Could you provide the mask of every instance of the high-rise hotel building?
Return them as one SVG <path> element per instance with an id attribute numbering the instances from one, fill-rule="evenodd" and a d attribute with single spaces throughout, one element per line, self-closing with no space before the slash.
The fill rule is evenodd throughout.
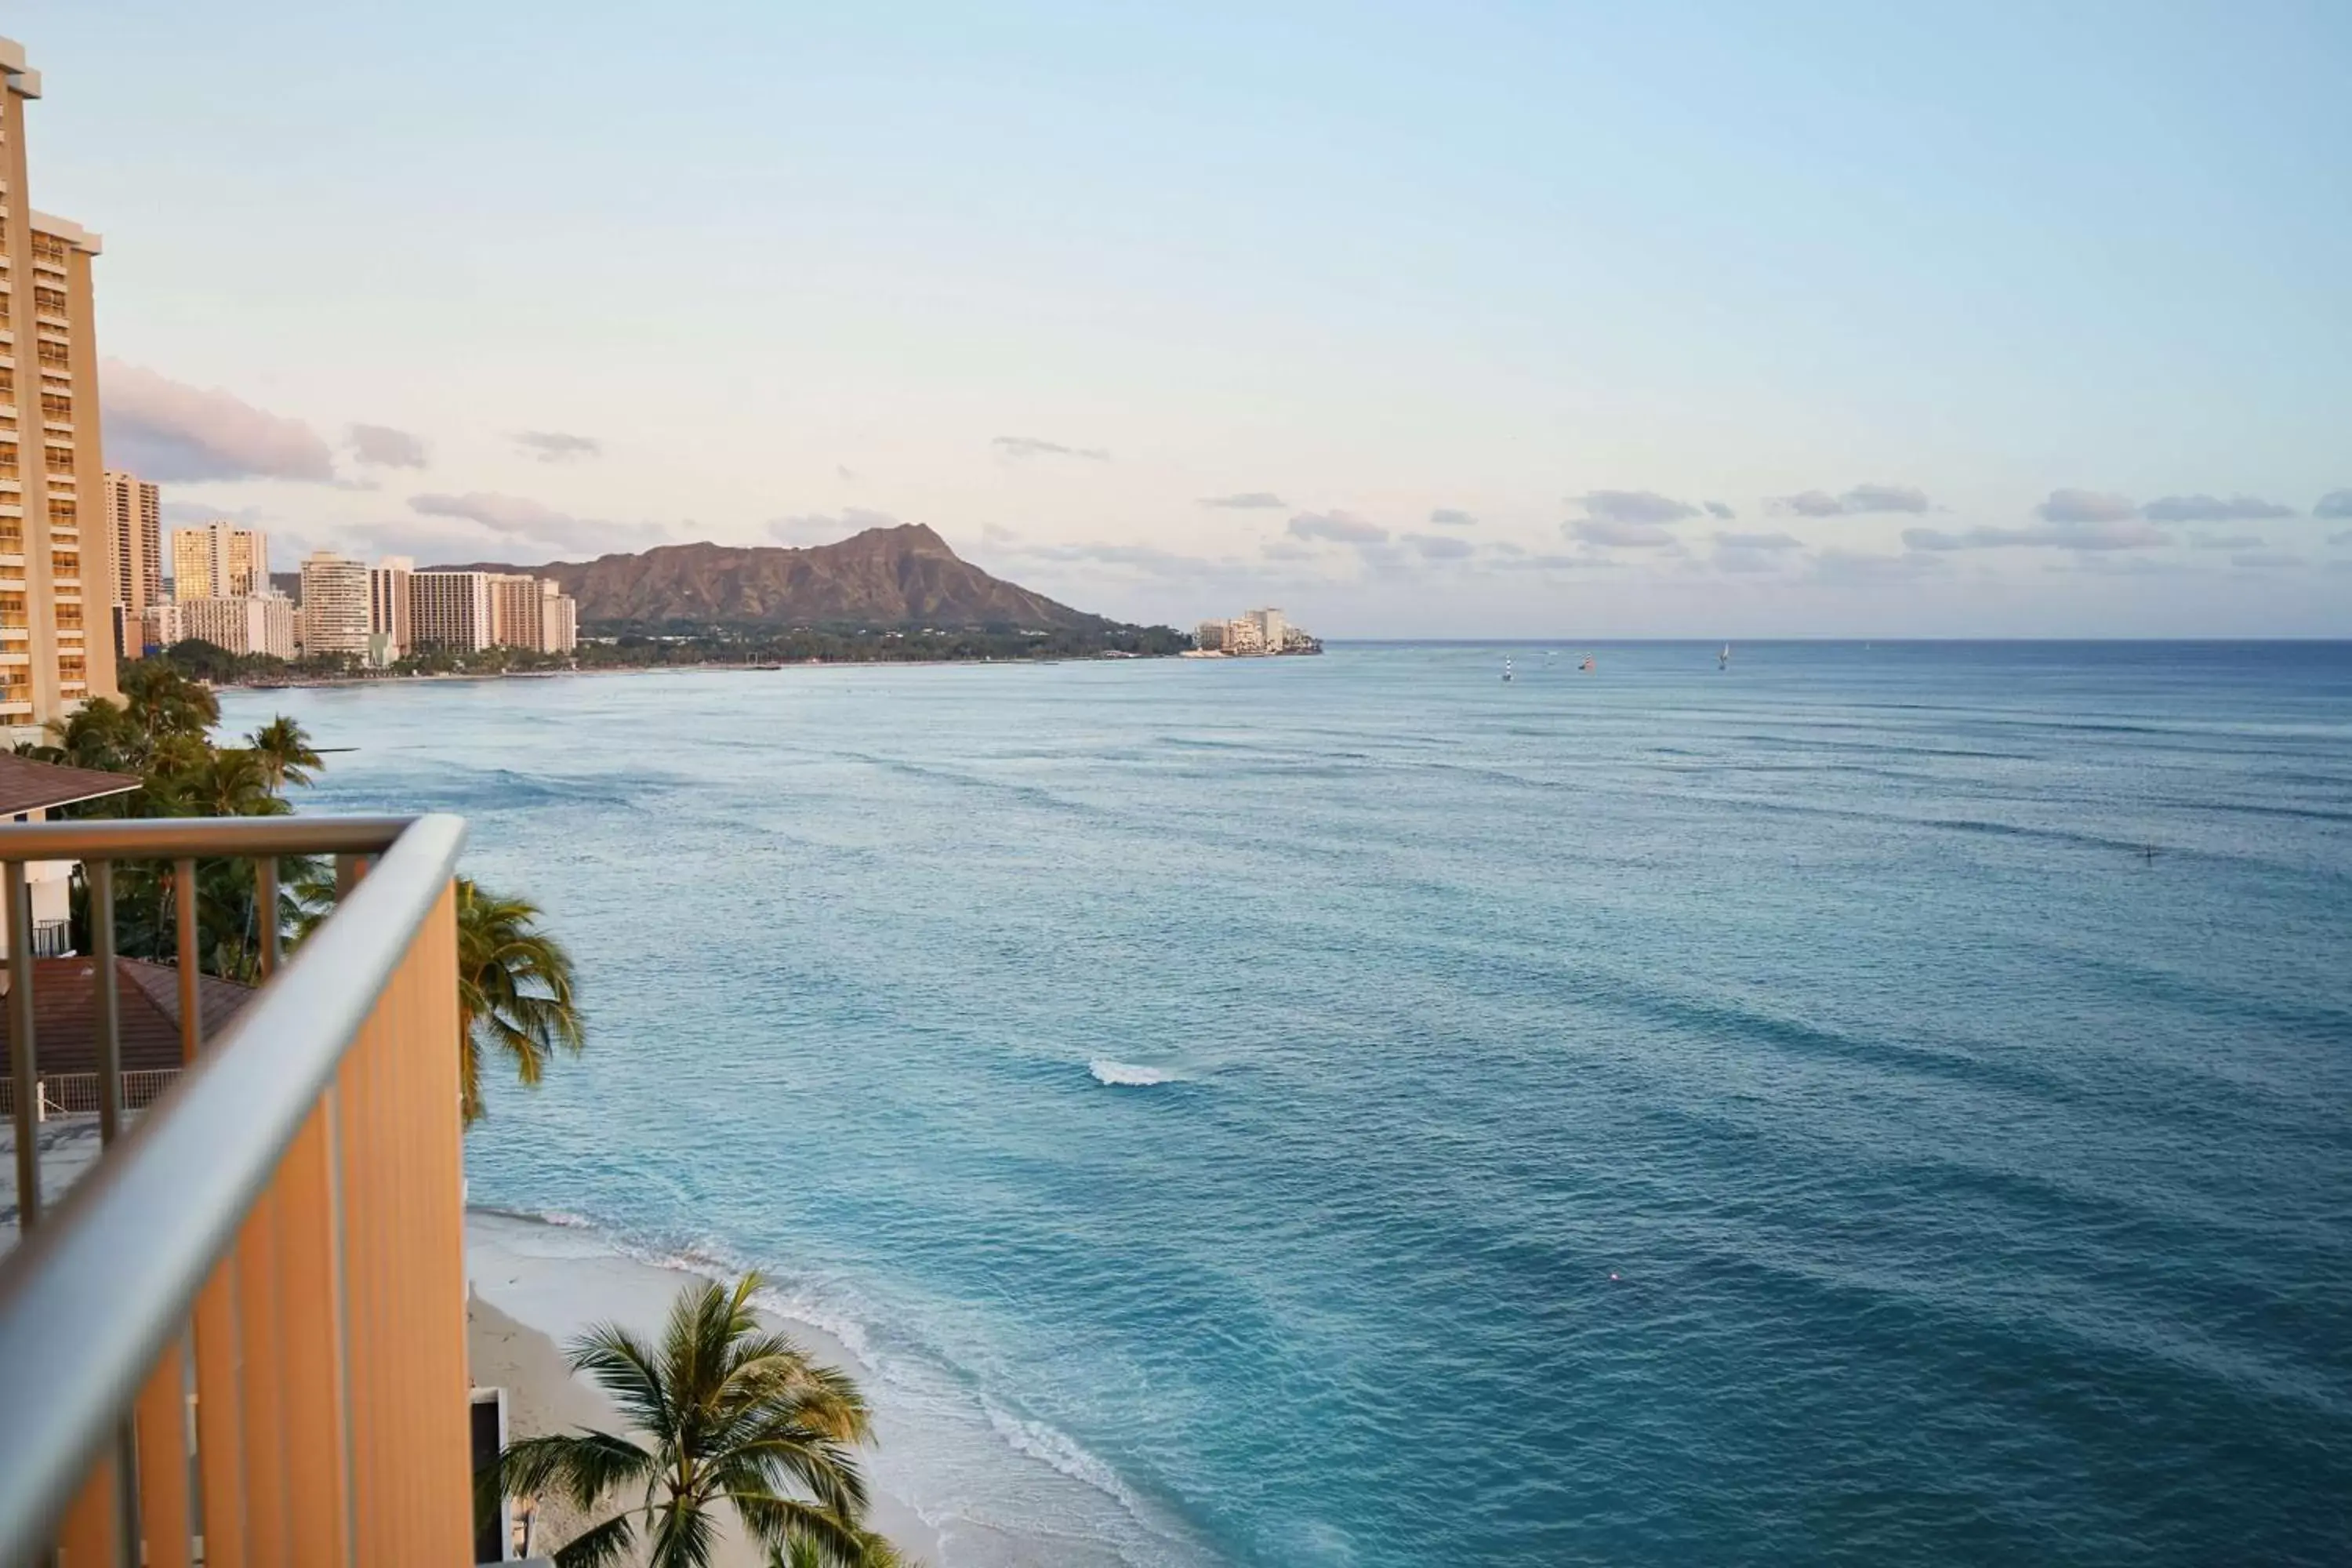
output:
<path id="1" fill-rule="evenodd" d="M 25 107 L 42 93 L 39 74 L 27 68 L 20 45 L 0 39 L 0 739 L 18 739 L 95 697 L 117 691 L 111 611 L 117 581 L 113 531 L 105 510 L 90 265 L 101 243 L 78 225 L 35 212 L 29 201 Z"/>
<path id="2" fill-rule="evenodd" d="M 173 531 L 173 598 L 182 602 L 208 597 L 249 597 L 268 593 L 270 582 L 267 534 L 223 521 Z"/>
<path id="3" fill-rule="evenodd" d="M 114 600 L 129 627 L 136 628 L 148 607 L 163 602 L 160 501 L 158 487 L 131 474 L 110 470 L 104 474 L 105 510 L 112 529 L 116 567 Z M 122 645 L 131 657 L 139 657 L 135 635 Z"/>

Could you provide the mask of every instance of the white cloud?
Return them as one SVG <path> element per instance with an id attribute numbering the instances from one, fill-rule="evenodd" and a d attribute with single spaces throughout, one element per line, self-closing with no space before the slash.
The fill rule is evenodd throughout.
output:
<path id="1" fill-rule="evenodd" d="M 409 508 L 422 516 L 458 519 L 476 523 L 499 543 L 512 542 L 551 547 L 562 552 L 599 553 L 636 551 L 672 542 L 668 529 L 652 522 L 624 522 L 576 516 L 521 497 L 503 493 L 477 491 L 461 494 L 425 493 L 410 498 Z"/>
<path id="2" fill-rule="evenodd" d="M 1390 538 L 1388 531 L 1348 512 L 1336 510 L 1326 512 L 1303 512 L 1291 517 L 1286 530 L 1292 537 L 1303 540 L 1325 540 L 1360 545 L 1383 543 Z"/>
<path id="3" fill-rule="evenodd" d="M 1675 545 L 1681 542 L 1670 530 L 1655 523 L 1595 517 L 1561 523 L 1561 531 L 1565 536 L 1591 544 L 1611 547 L 1657 548 Z"/>
<path id="4" fill-rule="evenodd" d="M 564 462 L 580 458 L 594 458 L 603 455 L 603 442 L 594 437 L 563 432 L 527 430 L 516 433 L 513 438 L 517 444 L 546 463 Z"/>
<path id="5" fill-rule="evenodd" d="M 999 436 L 991 444 L 1003 456 L 1019 458 L 1045 456 L 1072 457 L 1095 461 L 1108 461 L 1110 456 L 1107 450 L 1097 447 L 1076 447 L 1052 441 L 1028 437 Z"/>
<path id="6" fill-rule="evenodd" d="M 353 424 L 348 427 L 347 443 L 359 463 L 374 466 L 424 468 L 427 462 L 425 443 L 420 436 L 393 427 L 368 424 Z"/>
<path id="7" fill-rule="evenodd" d="M 160 483 L 266 478 L 325 482 L 335 479 L 332 457 L 326 441 L 305 422 L 257 408 L 222 388 L 202 388 L 177 382 L 149 369 L 109 359 L 101 366 L 103 435 L 110 464 Z"/>
<path id="8" fill-rule="evenodd" d="M 1902 537 L 1910 550 L 1943 552 L 1984 549 L 2053 548 L 2091 552 L 2144 549 L 2171 544 L 2173 536 L 2137 518 L 2116 520 L 2053 522 L 2045 526 L 2021 528 L 1979 527 L 1958 532 L 1924 529 L 1906 529 Z"/>

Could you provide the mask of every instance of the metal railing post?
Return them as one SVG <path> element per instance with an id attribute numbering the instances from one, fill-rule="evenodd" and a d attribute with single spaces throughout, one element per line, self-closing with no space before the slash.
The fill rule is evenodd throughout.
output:
<path id="1" fill-rule="evenodd" d="M 101 859 L 89 862 L 86 875 L 93 959 L 93 1010 L 98 1061 L 98 1085 L 101 1145 L 110 1145 L 119 1132 L 123 1102 L 121 1060 L 120 1001 L 116 971 L 112 861 Z"/>
<path id="2" fill-rule="evenodd" d="M 10 979 L 7 1008 L 15 1116 L 16 1203 L 20 1237 L 30 1234 L 38 1222 L 41 1199 L 37 1129 L 41 1120 L 41 1089 L 37 1072 L 34 1023 L 31 910 L 24 862 L 12 860 L 0 868 L 0 889 L 5 889 L 8 929 Z"/>

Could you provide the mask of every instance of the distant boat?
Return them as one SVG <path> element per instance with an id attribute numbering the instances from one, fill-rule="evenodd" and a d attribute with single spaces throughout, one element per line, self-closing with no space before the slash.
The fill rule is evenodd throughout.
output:
<path id="1" fill-rule="evenodd" d="M 1512 660 L 1507 655 L 1504 663 L 1502 680 L 1506 683 L 1511 683 L 1514 679 Z"/>
<path id="2" fill-rule="evenodd" d="M 1729 643 L 1725 643 L 1719 654 L 1719 668 L 1727 669 L 1731 658 L 1731 650 Z"/>
<path id="3" fill-rule="evenodd" d="M 1594 657 L 1589 654 L 1583 658 L 1579 666 L 1580 670 L 1585 672 L 1593 672 L 1596 667 Z"/>

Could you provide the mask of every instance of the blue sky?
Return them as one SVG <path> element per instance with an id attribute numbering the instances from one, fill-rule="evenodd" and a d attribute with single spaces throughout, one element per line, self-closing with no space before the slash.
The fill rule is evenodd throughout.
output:
<path id="1" fill-rule="evenodd" d="M 47 79 L 30 127 L 35 205 L 98 227 L 110 457 L 154 469 L 177 516 L 247 515 L 290 544 L 528 561 L 682 539 L 813 542 L 880 518 L 929 522 L 974 561 L 1091 609 L 1181 623 L 1271 600 L 1327 635 L 2352 635 L 2352 129 L 2342 115 L 2352 6 L 2308 5 L 783 5 L 89 4 L 20 0 L 7 23 Z"/>

